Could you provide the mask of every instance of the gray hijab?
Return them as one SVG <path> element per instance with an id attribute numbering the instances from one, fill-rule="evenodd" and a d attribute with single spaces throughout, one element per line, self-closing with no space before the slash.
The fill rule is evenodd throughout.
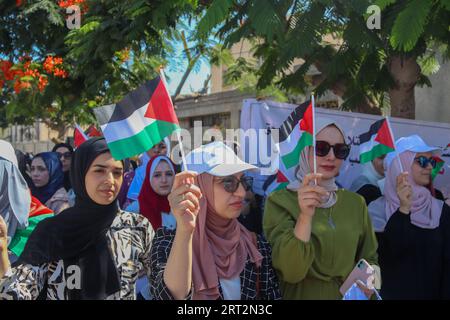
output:
<path id="1" fill-rule="evenodd" d="M 313 172 L 313 169 L 311 168 L 308 160 L 309 156 L 310 148 L 306 146 L 300 154 L 299 164 L 296 169 L 296 180 L 290 183 L 286 188 L 293 191 L 298 191 L 301 185 L 303 180 L 306 175 Z M 327 180 L 321 180 L 319 184 L 328 191 L 328 196 L 325 197 L 319 207 L 323 208 L 327 208 L 331 207 L 336 203 L 337 199 L 336 191 L 339 189 L 335 182 L 335 177 Z M 336 126 L 341 133 L 345 142 L 345 134 L 343 130 L 334 120 L 327 118 L 319 117 L 321 118 L 316 118 L 315 126 L 316 124 L 316 135 L 325 128 L 332 125 Z"/>
<path id="2" fill-rule="evenodd" d="M 15 154 L 11 154 L 10 149 L 14 151 L 9 143 L 5 144 L 3 140 L 0 146 L 0 214 L 5 221 L 8 228 L 8 245 L 14 236 L 17 229 L 25 229 L 28 225 L 28 218 L 31 201 L 31 196 L 26 182 L 18 168 L 14 163 L 14 158 L 16 163 L 17 161 Z"/>

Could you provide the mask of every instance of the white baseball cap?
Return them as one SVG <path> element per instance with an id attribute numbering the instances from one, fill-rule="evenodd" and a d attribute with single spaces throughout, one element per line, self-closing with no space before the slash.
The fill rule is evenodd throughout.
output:
<path id="1" fill-rule="evenodd" d="M 193 150 L 188 154 L 186 156 L 186 162 L 188 170 L 196 172 L 199 174 L 206 173 L 216 176 L 226 176 L 249 170 L 258 170 L 258 167 L 247 163 L 243 161 L 236 155 L 232 149 L 219 140 L 215 142 L 209 143 Z"/>
<path id="2" fill-rule="evenodd" d="M 442 150 L 438 147 L 436 147 L 427 145 L 423 139 L 418 135 L 410 135 L 412 136 L 402 137 L 397 140 L 395 144 L 396 152 L 392 152 L 388 154 L 385 159 L 385 168 L 388 168 L 393 159 L 396 157 L 397 153 L 400 154 L 405 151 L 409 151 L 417 153 L 429 152 L 436 153 Z"/>

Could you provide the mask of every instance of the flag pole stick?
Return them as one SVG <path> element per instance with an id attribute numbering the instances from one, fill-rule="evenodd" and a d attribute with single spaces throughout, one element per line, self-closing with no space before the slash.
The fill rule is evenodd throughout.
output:
<path id="1" fill-rule="evenodd" d="M 177 128 L 176 133 L 178 142 L 180 147 L 180 151 L 182 159 L 182 171 L 188 171 L 187 167 L 187 163 L 185 157 L 182 141 L 179 128 L 178 130 Z M 168 91 L 168 87 L 164 72 L 164 68 L 162 67 L 161 66 L 159 74 L 160 73 L 161 80 L 162 80 L 167 91 Z M 173 102 L 171 97 L 169 93 L 168 94 L 168 95 L 171 101 L 173 107 Z"/>
<path id="2" fill-rule="evenodd" d="M 398 161 L 400 168 L 401 172 L 403 173 L 404 171 L 399 154 L 397 150 L 397 148 L 395 148 L 395 138 L 392 131 L 389 119 L 389 117 L 386 117 L 387 124 L 392 138 L 393 138 L 394 142 L 394 148 L 396 155 L 396 157 Z"/>
<path id="3" fill-rule="evenodd" d="M 317 172 L 316 152 L 316 135 L 315 128 L 316 130 L 315 119 L 315 104 L 314 93 L 313 91 L 311 96 L 312 108 L 312 113 L 313 131 L 313 171 L 315 175 Z M 317 179 L 315 179 L 315 183 L 317 186 Z"/>

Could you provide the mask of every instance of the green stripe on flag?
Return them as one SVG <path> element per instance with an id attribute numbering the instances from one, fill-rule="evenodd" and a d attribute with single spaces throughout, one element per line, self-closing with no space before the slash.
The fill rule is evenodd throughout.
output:
<path id="1" fill-rule="evenodd" d="M 121 160 L 142 153 L 142 150 L 148 150 L 168 136 L 174 131 L 180 128 L 177 124 L 169 122 L 157 120 L 146 127 L 136 135 L 109 143 L 107 143 L 113 157 L 117 160 Z"/>
<path id="2" fill-rule="evenodd" d="M 54 216 L 51 212 L 50 214 L 45 214 L 32 217 L 28 219 L 28 227 L 25 229 L 17 229 L 15 234 L 8 247 L 8 249 L 18 257 L 21 255 L 28 240 L 31 234 L 34 230 L 38 223 L 42 222 L 41 221 Z"/>
<path id="3" fill-rule="evenodd" d="M 441 170 L 444 165 L 445 162 L 443 160 L 442 162 L 438 162 L 436 163 L 436 167 L 433 169 L 431 174 L 432 180 L 434 180 Z"/>
<path id="4" fill-rule="evenodd" d="M 394 149 L 382 144 L 378 144 L 370 150 L 364 153 L 360 154 L 360 162 L 361 164 L 369 162 L 375 159 L 376 158 L 391 152 L 395 150 Z"/>
<path id="5" fill-rule="evenodd" d="M 282 182 L 284 183 L 280 183 L 273 191 L 273 192 L 285 189 L 288 185 L 290 183 L 286 182 Z"/>
<path id="6" fill-rule="evenodd" d="M 301 151 L 307 146 L 311 146 L 313 142 L 313 138 L 311 134 L 307 132 L 303 132 L 294 150 L 288 154 L 282 156 L 282 160 L 284 164 L 287 169 L 291 168 L 299 164 L 299 159 Z"/>

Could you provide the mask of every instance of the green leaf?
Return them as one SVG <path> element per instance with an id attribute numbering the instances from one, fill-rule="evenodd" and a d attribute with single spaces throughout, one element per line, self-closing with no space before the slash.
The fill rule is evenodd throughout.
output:
<path id="1" fill-rule="evenodd" d="M 422 74 L 419 77 L 418 81 L 417 81 L 416 85 L 421 87 L 426 86 L 430 88 L 432 87 L 432 84 L 430 80 L 426 75 Z"/>
<path id="2" fill-rule="evenodd" d="M 399 15 L 395 21 L 391 34 L 390 42 L 392 47 L 397 50 L 405 52 L 411 51 L 415 46 L 420 38 L 423 34 L 430 10 L 431 10 L 433 3 L 432 1 L 416 0 L 411 0 L 403 11 Z"/>
<path id="3" fill-rule="evenodd" d="M 200 21 L 198 25 L 198 32 L 200 36 L 204 36 L 210 33 L 213 29 L 215 27 L 221 22 L 225 20 L 230 8 L 234 5 L 234 0 L 214 0 L 210 7 L 208 9 L 203 17 Z"/>
<path id="4" fill-rule="evenodd" d="M 275 34 L 279 34 L 282 30 L 283 23 L 280 18 L 276 12 L 276 9 L 270 0 L 257 0 L 252 2 L 252 5 L 250 5 L 248 11 L 248 15 L 250 22 L 254 29 L 257 36 L 264 37 L 268 42 L 272 42 Z"/>
<path id="5" fill-rule="evenodd" d="M 421 68 L 422 73 L 427 76 L 429 76 L 438 72 L 440 68 L 440 64 L 437 59 L 434 52 L 432 54 L 420 57 L 417 62 Z"/>
<path id="6" fill-rule="evenodd" d="M 441 6 L 447 10 L 450 11 L 450 0 L 441 0 L 440 3 Z"/>
<path id="7" fill-rule="evenodd" d="M 33 81 L 34 79 L 32 76 L 28 75 L 26 76 L 24 76 L 19 79 L 22 81 Z"/>
<path id="8" fill-rule="evenodd" d="M 389 6 L 397 2 L 397 0 L 376 0 L 374 4 L 375 5 L 376 5 L 381 8 L 380 9 L 381 11 L 388 7 Z"/>

